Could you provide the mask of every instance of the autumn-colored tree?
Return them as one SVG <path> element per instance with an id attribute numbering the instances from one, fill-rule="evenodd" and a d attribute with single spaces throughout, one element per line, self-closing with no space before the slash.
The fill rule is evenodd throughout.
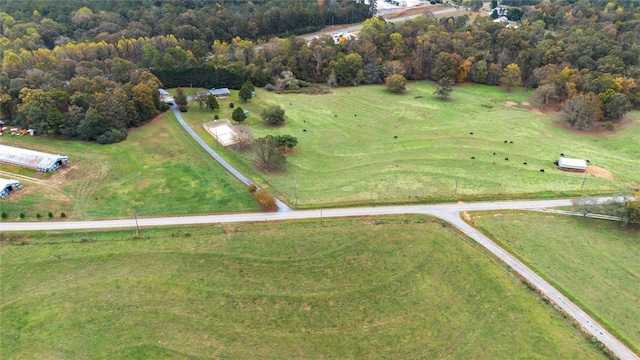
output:
<path id="1" fill-rule="evenodd" d="M 397 74 L 387 77 L 386 82 L 386 86 L 388 90 L 394 93 L 401 93 L 405 91 L 407 82 L 406 78 L 402 75 L 398 74 Z"/>
<path id="2" fill-rule="evenodd" d="M 431 73 L 431 77 L 436 81 L 439 81 L 443 79 L 455 79 L 457 73 L 456 69 L 458 64 L 453 54 L 446 52 L 440 52 L 436 57 L 434 67 Z"/>
<path id="3" fill-rule="evenodd" d="M 462 82 L 466 79 L 469 74 L 474 58 L 472 57 L 468 57 L 460 62 L 457 67 L 456 72 L 456 82 Z"/>
<path id="4" fill-rule="evenodd" d="M 521 73 L 520 68 L 516 63 L 512 63 L 507 65 L 503 71 L 500 81 L 501 85 L 505 87 L 508 92 L 511 88 L 520 84 L 521 78 Z"/>
<path id="5" fill-rule="evenodd" d="M 593 126 L 598 121 L 602 118 L 601 103 L 597 96 L 590 92 L 588 93 L 575 95 L 568 100 L 562 110 L 561 117 L 571 126 L 582 130 L 586 130 Z"/>
<path id="6" fill-rule="evenodd" d="M 156 117 L 160 112 L 155 108 L 154 100 L 155 95 L 153 90 L 143 83 L 135 85 L 132 89 L 132 96 L 134 105 L 138 114 L 138 118 L 133 121 L 133 126 L 138 126 Z"/>

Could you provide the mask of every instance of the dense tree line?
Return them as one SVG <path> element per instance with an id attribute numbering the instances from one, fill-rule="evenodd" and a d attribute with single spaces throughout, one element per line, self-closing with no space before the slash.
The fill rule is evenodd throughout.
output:
<path id="1" fill-rule="evenodd" d="M 47 1 L 21 2 L 4 0 L 2 9 L 12 13 L 0 13 L 0 46 L 3 51 L 0 97 L 0 116 L 13 123 L 35 127 L 41 132 L 108 142 L 122 138 L 123 129 L 143 123 L 161 109 L 155 92 L 162 82 L 167 87 L 188 86 L 240 88 L 247 79 L 257 86 L 291 89 L 317 82 L 346 86 L 384 82 L 389 76 L 400 75 L 409 80 L 432 79 L 448 87 L 450 82 L 468 81 L 510 88 L 517 85 L 535 89 L 540 106 L 564 106 L 563 117 L 574 126 L 587 129 L 600 121 L 616 122 L 631 108 L 640 105 L 640 3 L 634 1 L 568 0 L 545 1 L 533 6 L 522 6 L 523 19 L 516 27 L 494 22 L 488 17 L 477 17 L 472 21 L 466 16 L 438 19 L 422 16 L 400 24 L 388 23 L 380 18 L 369 18 L 355 39 L 340 39 L 337 43 L 329 36 L 321 36 L 309 42 L 294 36 L 259 42 L 240 37 L 219 37 L 215 34 L 196 39 L 181 28 L 184 18 L 197 25 L 205 14 L 215 15 L 231 9 L 230 1 L 214 1 L 207 6 L 198 1 L 123 1 L 118 10 L 99 8 L 110 2 L 71 1 L 61 3 L 66 12 L 58 10 Z M 286 3 L 257 1 L 236 7 L 233 13 L 255 20 L 261 11 L 280 12 L 279 19 L 289 9 L 328 9 L 363 5 L 361 1 L 300 1 Z M 140 29 L 138 33 L 119 33 L 132 28 Z M 172 15 L 158 18 L 156 12 Z M 116 38 L 102 34 L 118 34 Z M 109 113 L 110 106 L 118 107 Z"/>
<path id="2" fill-rule="evenodd" d="M 112 2 L 108 1 L 73 0 L 59 2 L 2 0 L 0 4 L 0 50 L 2 54 L 2 74 L 0 80 L 0 117 L 12 124 L 33 128 L 39 133 L 78 138 L 106 143 L 116 142 L 126 138 L 126 128 L 140 125 L 158 114 L 164 107 L 158 100 L 158 88 L 184 86 L 239 88 L 248 78 L 247 61 L 254 50 L 252 42 L 240 38 L 255 39 L 317 30 L 326 24 L 360 21 L 370 16 L 375 9 L 360 0 L 336 1 L 296 0 L 275 3 L 262 0 L 247 1 L 193 0 L 153 1 L 149 0 Z M 203 62 L 214 42 L 233 52 L 235 60 L 247 56 L 243 64 L 236 62 L 214 67 Z"/>
<path id="3" fill-rule="evenodd" d="M 105 1 L 83 0 L 50 1 L 42 0 L 26 1 L 16 0 L 1 0 L 0 8 L 3 12 L 3 26 L 8 23 L 14 30 L 4 34 L 12 41 L 31 35 L 27 29 L 35 28 L 42 39 L 36 40 L 49 48 L 66 41 L 103 40 L 112 43 L 121 38 L 135 38 L 173 35 L 191 42 L 192 51 L 200 49 L 205 51 L 214 40 L 229 41 L 236 37 L 265 40 L 271 37 L 305 33 L 319 30 L 325 25 L 359 22 L 375 14 L 375 1 L 370 5 L 361 0 L 336 1 L 332 0 L 288 0 L 284 1 L 262 0 L 179 0 L 162 1 L 152 0 L 133 0 Z M 11 26 L 14 21 L 19 26 Z"/>
<path id="4" fill-rule="evenodd" d="M 399 24 L 389 23 L 377 17 L 366 21 L 357 39 L 345 39 L 335 43 L 330 37 L 320 37 L 307 44 L 299 38 L 288 38 L 260 45 L 260 51 L 238 51 L 251 45 L 235 46 L 224 43 L 214 44 L 214 53 L 228 55 L 215 57 L 211 62 L 218 66 L 237 64 L 247 66 L 249 78 L 259 86 L 271 83 L 275 86 L 284 78 L 348 86 L 371 83 L 384 83 L 389 76 L 400 75 L 410 80 L 431 79 L 444 84 L 446 79 L 504 86 L 507 90 L 517 85 L 537 89 L 536 96 L 541 106 L 565 106 L 563 114 L 572 126 L 585 129 L 602 121 L 608 124 L 618 122 L 629 109 L 640 105 L 640 88 L 636 85 L 640 77 L 640 2 L 606 2 L 598 0 L 541 2 L 537 5 L 522 7 L 522 20 L 516 27 L 494 22 L 489 17 L 477 17 L 472 23 L 466 16 L 440 19 L 421 17 Z M 586 122 L 581 112 L 591 114 Z"/>

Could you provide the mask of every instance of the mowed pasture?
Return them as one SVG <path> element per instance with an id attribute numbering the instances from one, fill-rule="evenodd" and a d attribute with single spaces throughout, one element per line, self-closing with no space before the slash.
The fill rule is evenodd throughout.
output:
<path id="1" fill-rule="evenodd" d="M 623 228 L 616 222 L 561 215 L 523 212 L 507 212 L 502 214 L 490 213 L 479 213 L 472 217 L 476 225 L 513 254 L 517 256 L 538 273 L 579 304 L 581 308 L 593 315 L 622 340 L 640 353 L 640 231 L 637 227 Z"/>
<path id="2" fill-rule="evenodd" d="M 288 165 L 285 171 L 277 173 L 265 173 L 255 170 L 253 155 L 224 151 L 227 158 L 257 182 L 293 203 L 295 186 L 300 206 L 336 203 L 385 202 L 435 200 L 452 200 L 457 183 L 457 196 L 462 199 L 567 196 L 585 192 L 613 191 L 640 184 L 640 147 L 636 145 L 640 134 L 639 113 L 630 113 L 623 129 L 595 134 L 582 133 L 558 126 L 558 112 L 542 114 L 528 106 L 529 97 L 521 90 L 504 91 L 497 87 L 464 84 L 456 86 L 449 101 L 441 101 L 433 95 L 435 88 L 431 82 L 410 82 L 406 94 L 392 94 L 382 86 L 365 86 L 332 89 L 333 93 L 326 95 L 277 94 L 258 89 L 257 97 L 241 104 L 235 91 L 231 98 L 220 101 L 219 116 L 230 118 L 229 100 L 252 112 L 245 124 L 252 126 L 254 137 L 270 134 L 289 134 L 298 138 L 299 144 L 287 157 Z M 583 187 L 584 174 L 558 171 L 552 163 L 561 155 L 589 159 L 591 164 L 609 172 L 600 172 L 601 177 L 588 175 Z M 260 110 L 271 104 L 279 104 L 286 110 L 287 124 L 278 128 L 263 126 L 259 116 Z M 197 131 L 203 122 L 212 120 L 214 112 L 200 110 L 193 102 L 189 111 L 183 115 Z"/>
<path id="3" fill-rule="evenodd" d="M 230 225 L 194 228 L 145 229 L 135 240 L 132 231 L 70 233 L 4 234 L 0 254 L 3 260 L 0 278 L 2 344 L 0 358 L 112 359 L 117 358 L 411 358 L 495 359 L 506 358 L 599 359 L 605 356 L 569 322 L 539 298 L 484 251 L 449 228 L 425 217 L 406 217 Z"/>
<path id="4" fill-rule="evenodd" d="M 24 220 L 49 220 L 48 213 L 52 213 L 57 220 L 64 211 L 66 218 L 75 219 L 133 217 L 135 211 L 138 216 L 246 211 L 259 209 L 257 203 L 248 193 L 243 185 L 225 171 L 193 141 L 177 122 L 172 112 L 167 112 L 149 124 L 130 130 L 127 140 L 116 144 L 103 145 L 78 141 L 59 140 L 43 137 L 22 137 L 2 136 L 3 144 L 70 156 L 70 163 L 56 172 L 45 174 L 32 170 L 6 165 L 0 167 L 1 177 L 15 177 L 21 181 L 23 187 L 1 201 L 2 209 L 8 216 L 7 220 L 19 220 L 19 213 L 25 214 Z"/>

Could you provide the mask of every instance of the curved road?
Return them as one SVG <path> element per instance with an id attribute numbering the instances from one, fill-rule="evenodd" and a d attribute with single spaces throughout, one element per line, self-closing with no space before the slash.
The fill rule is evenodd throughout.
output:
<path id="1" fill-rule="evenodd" d="M 203 139 L 196 134 L 183 119 L 175 103 L 171 107 L 176 118 L 183 127 L 206 152 L 210 155 L 228 171 L 246 185 L 252 184 L 252 182 L 229 164 L 207 144 L 205 143 Z M 280 200 L 276 198 L 276 204 L 279 212 L 289 212 L 293 210 Z"/>
<path id="2" fill-rule="evenodd" d="M 557 200 L 512 201 L 459 204 L 392 206 L 294 211 L 271 213 L 255 213 L 152 218 L 142 218 L 137 220 L 137 224 L 142 227 L 158 226 L 269 221 L 299 219 L 328 218 L 409 214 L 425 214 L 437 217 L 448 222 L 483 246 L 508 265 L 566 313 L 587 332 L 603 344 L 620 359 L 629 360 L 640 360 L 638 356 L 571 301 L 524 264 L 460 218 L 461 211 L 524 209 L 536 209 L 571 205 L 571 201 L 567 199 Z M 80 221 L 60 222 L 2 223 L 2 231 L 58 230 L 116 228 L 133 228 L 137 225 L 135 219 Z"/>

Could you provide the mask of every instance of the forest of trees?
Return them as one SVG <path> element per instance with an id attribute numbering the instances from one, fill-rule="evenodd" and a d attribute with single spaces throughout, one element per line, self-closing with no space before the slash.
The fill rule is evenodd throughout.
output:
<path id="1" fill-rule="evenodd" d="M 158 102 L 157 90 L 161 87 L 192 86 L 239 88 L 247 78 L 247 71 L 241 66 L 213 67 L 203 63 L 211 51 L 211 43 L 229 41 L 231 48 L 250 45 L 253 53 L 253 42 L 240 39 L 245 37 L 254 40 L 318 30 L 326 24 L 362 21 L 375 12 L 375 7 L 358 0 L 344 1 L 337 5 L 334 1 L 296 0 L 274 3 L 267 1 L 214 1 L 192 0 L 160 1 L 118 1 L 115 7 L 114 2 L 85 0 L 45 1 L 30 1 L 2 0 L 0 4 L 0 50 L 2 54 L 2 69 L 0 95 L 0 117 L 9 123 L 32 128 L 38 133 L 109 143 L 125 139 L 128 127 L 142 125 L 167 107 Z M 163 81 L 151 73 L 156 73 Z"/>
<path id="2" fill-rule="evenodd" d="M 539 106 L 564 106 L 563 117 L 573 126 L 585 129 L 598 124 L 612 124 L 620 120 L 628 110 L 640 104 L 640 3 L 635 1 L 567 0 L 544 1 L 536 5 L 521 7 L 523 16 L 517 27 L 494 22 L 488 16 L 477 16 L 473 22 L 466 16 L 437 19 L 427 14 L 400 24 L 388 23 L 377 17 L 367 19 L 357 39 L 345 39 L 336 44 L 329 35 L 308 42 L 292 35 L 328 23 L 361 20 L 371 14 L 372 7 L 359 0 L 294 0 L 286 2 L 209 0 L 143 1 L 121 1 L 115 10 L 105 2 L 82 0 L 57 2 L 0 0 L 2 67 L 0 86 L 0 117 L 14 124 L 33 127 L 40 133 L 107 142 L 123 140 L 127 127 L 143 124 L 163 109 L 156 96 L 158 87 L 226 87 L 239 89 L 247 79 L 257 86 L 278 85 L 285 79 L 345 86 L 384 83 L 387 77 L 398 74 L 410 80 L 467 81 L 510 88 L 517 85 L 535 90 Z M 283 34 L 292 34 L 283 38 L 271 38 Z"/>

